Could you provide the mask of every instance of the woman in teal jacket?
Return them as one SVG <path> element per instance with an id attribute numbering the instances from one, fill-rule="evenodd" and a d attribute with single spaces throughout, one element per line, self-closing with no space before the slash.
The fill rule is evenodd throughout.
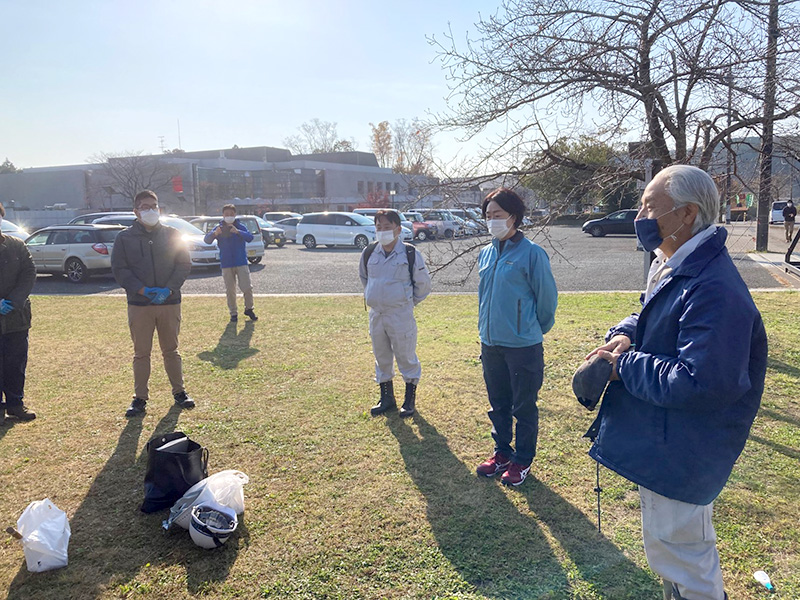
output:
<path id="1" fill-rule="evenodd" d="M 477 467 L 477 474 L 488 477 L 502 474 L 502 484 L 518 486 L 525 480 L 535 453 L 538 434 L 537 396 L 543 380 L 543 334 L 552 329 L 557 303 L 557 290 L 547 254 L 541 247 L 529 240 L 519 230 L 525 211 L 524 203 L 515 192 L 501 188 L 490 193 L 483 202 L 482 211 L 493 239 L 491 243 L 481 250 L 479 258 L 479 329 L 483 370 L 491 410 L 487 413 L 492 423 L 492 433 L 495 443 L 494 454 Z M 516 442 L 513 448 L 514 419 L 516 419 Z"/>

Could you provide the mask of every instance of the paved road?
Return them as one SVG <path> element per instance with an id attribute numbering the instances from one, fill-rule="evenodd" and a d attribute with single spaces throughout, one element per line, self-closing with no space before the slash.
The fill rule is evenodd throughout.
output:
<path id="1" fill-rule="evenodd" d="M 559 291 L 640 290 L 644 279 L 643 253 L 635 249 L 635 236 L 626 235 L 592 238 L 574 227 L 553 227 L 530 236 L 548 251 Z M 359 250 L 343 248 L 309 250 L 294 244 L 288 244 L 283 248 L 268 247 L 262 264 L 251 267 L 253 285 L 257 294 L 280 293 L 361 293 L 361 287 L 357 272 Z M 473 293 L 477 291 L 478 276 L 474 267 L 478 249 L 487 242 L 487 238 L 471 238 L 466 240 L 425 242 L 417 245 L 434 271 L 434 292 L 458 292 Z M 786 287 L 800 287 L 800 279 L 785 275 L 775 268 L 773 273 L 746 257 L 746 251 L 753 247 L 754 225 L 736 223 L 729 228 L 730 251 L 745 281 L 751 289 Z M 37 278 L 34 294 L 86 294 L 119 293 L 120 289 L 110 275 L 93 277 L 87 284 L 72 284 L 59 276 L 42 275 Z M 224 293 L 224 287 L 217 268 L 194 271 L 183 288 L 183 294 Z M 787 245 L 781 241 L 782 226 L 771 226 L 769 247 L 784 252 Z"/>

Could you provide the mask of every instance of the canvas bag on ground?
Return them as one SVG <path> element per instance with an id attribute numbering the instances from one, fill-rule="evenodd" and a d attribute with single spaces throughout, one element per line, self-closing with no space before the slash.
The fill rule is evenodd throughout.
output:
<path id="1" fill-rule="evenodd" d="M 209 502 L 213 502 L 232 509 L 239 515 L 244 512 L 244 499 L 243 486 L 250 482 L 247 475 L 240 471 L 234 470 L 224 470 L 210 476 L 194 485 L 175 503 L 171 509 L 169 518 L 161 524 L 167 531 L 174 523 L 188 530 L 192 519 L 191 514 L 194 506 Z"/>
<path id="2" fill-rule="evenodd" d="M 191 486 L 207 477 L 208 451 L 181 432 L 174 432 L 153 438 L 147 443 L 146 450 L 148 459 L 144 485 L 145 489 L 145 497 L 140 509 L 147 514 L 171 507 Z"/>
<path id="3" fill-rule="evenodd" d="M 30 503 L 24 511 L 17 522 L 17 530 L 22 537 L 21 541 L 26 561 L 27 569 L 31 572 L 41 572 L 66 566 L 68 562 L 68 544 L 71 532 L 68 520 L 65 512 L 57 508 L 47 497 L 43 500 Z"/>

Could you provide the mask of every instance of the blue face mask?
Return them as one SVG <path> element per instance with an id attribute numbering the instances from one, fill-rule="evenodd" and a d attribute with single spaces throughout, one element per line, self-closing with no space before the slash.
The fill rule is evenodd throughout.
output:
<path id="1" fill-rule="evenodd" d="M 652 252 L 656 249 L 663 243 L 663 239 L 660 234 L 657 219 L 645 218 L 634 220 L 634 226 L 636 235 L 644 250 L 648 252 Z"/>
<path id="2" fill-rule="evenodd" d="M 660 234 L 658 226 L 658 219 L 676 210 L 677 207 L 664 213 L 656 218 L 642 218 L 634 221 L 635 232 L 644 250 L 648 252 L 652 252 L 661 246 L 664 241 Z M 679 228 L 668 237 L 675 239 L 675 234 L 683 227 L 683 223 Z"/>

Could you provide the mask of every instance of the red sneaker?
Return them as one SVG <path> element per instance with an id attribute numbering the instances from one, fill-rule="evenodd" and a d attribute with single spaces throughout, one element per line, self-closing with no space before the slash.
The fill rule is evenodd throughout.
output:
<path id="1" fill-rule="evenodd" d="M 504 455 L 496 452 L 494 455 L 479 465 L 476 470 L 477 474 L 486 477 L 492 477 L 500 473 L 504 472 L 510 463 L 510 459 Z"/>
<path id="2" fill-rule="evenodd" d="M 526 478 L 530 470 L 530 465 L 525 466 L 515 463 L 511 463 L 508 468 L 502 476 L 501 483 L 505 485 L 509 485 L 518 486 L 522 484 Z"/>

